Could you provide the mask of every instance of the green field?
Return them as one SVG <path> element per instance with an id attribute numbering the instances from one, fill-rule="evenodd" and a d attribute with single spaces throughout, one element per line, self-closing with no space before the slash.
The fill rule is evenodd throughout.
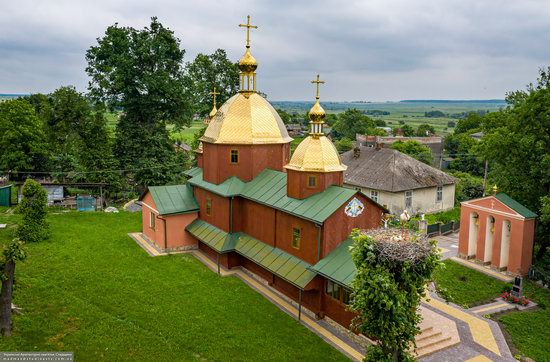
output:
<path id="1" fill-rule="evenodd" d="M 17 265 L 16 275 L 15 304 L 22 308 L 23 314 L 14 318 L 14 336 L 0 339 L 0 351 L 75 351 L 75 361 L 226 361 L 230 360 L 249 361 L 334 361 L 347 360 L 344 356 L 306 328 L 235 277 L 222 278 L 189 255 L 182 254 L 165 257 L 150 257 L 127 236 L 127 232 L 141 230 L 141 215 L 122 212 L 118 214 L 69 212 L 49 215 L 48 220 L 51 225 L 52 237 L 50 241 L 28 245 L 28 259 Z M 13 223 L 17 217 L 5 215 L 6 207 L 0 210 L 0 222 Z M 0 230 L 0 242 L 4 243 L 10 239 L 13 229 Z"/>
<path id="2" fill-rule="evenodd" d="M 377 110 L 389 112 L 389 115 L 378 116 L 368 115 L 374 119 L 381 119 L 385 121 L 388 127 L 394 128 L 399 126 L 401 121 L 411 126 L 416 129 L 421 124 L 429 124 L 433 126 L 438 134 L 443 135 L 453 132 L 453 128 L 448 128 L 448 122 L 453 121 L 456 123 L 458 119 L 450 117 L 450 115 L 478 111 L 496 111 L 506 105 L 502 100 L 490 100 L 488 101 L 413 101 L 391 102 L 322 102 L 323 108 L 329 113 L 333 113 L 337 114 L 345 111 L 346 109 L 355 108 L 362 111 Z M 303 114 L 307 112 L 313 104 L 312 102 L 297 102 L 273 101 L 272 103 L 275 108 L 284 110 L 290 113 L 296 113 Z M 425 117 L 425 112 L 440 111 L 449 116 L 438 118 Z"/>
<path id="3" fill-rule="evenodd" d="M 550 305 L 550 290 L 543 288 L 528 280 L 524 286 L 524 292 L 527 297 L 540 305 L 534 310 L 519 312 L 511 312 L 495 318 L 502 325 L 512 340 L 514 346 L 518 352 L 539 362 L 550 361 Z M 435 275 L 435 281 L 438 287 L 447 289 L 452 302 L 466 307 L 470 307 L 491 302 L 500 295 L 505 287 L 511 290 L 511 285 L 495 279 L 459 264 L 450 260 L 445 260 L 445 268 L 438 270 Z"/>

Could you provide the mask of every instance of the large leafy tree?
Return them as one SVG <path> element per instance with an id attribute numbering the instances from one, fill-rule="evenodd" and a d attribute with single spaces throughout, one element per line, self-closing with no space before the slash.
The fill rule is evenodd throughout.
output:
<path id="1" fill-rule="evenodd" d="M 16 99 L 0 103 L 0 171 L 39 171 L 43 169 L 47 155 L 47 145 L 44 134 L 42 125 L 33 108 L 28 102 L 23 99 Z"/>
<path id="2" fill-rule="evenodd" d="M 202 117 L 206 116 L 211 111 L 213 102 L 211 93 L 216 86 L 218 107 L 219 106 L 238 91 L 239 83 L 239 71 L 237 63 L 231 62 L 227 57 L 226 51 L 222 49 L 218 49 L 210 55 L 198 54 L 192 62 L 187 63 L 184 79 L 186 88 L 191 99 L 192 108 L 194 112 Z"/>
<path id="3" fill-rule="evenodd" d="M 333 129 L 340 137 L 344 137 L 352 140 L 356 140 L 356 134 L 368 134 L 369 129 L 375 129 L 375 123 L 372 119 L 367 116 L 362 112 L 356 109 L 349 109 L 339 115 L 337 122 L 333 125 Z"/>
<path id="4" fill-rule="evenodd" d="M 540 70 L 539 78 L 535 84 L 530 84 L 525 91 L 512 92 L 507 95 L 508 108 L 496 114 L 492 114 L 492 121 L 483 124 L 485 134 L 481 142 L 481 151 L 483 155 L 490 163 L 490 176 L 498 183 L 498 187 L 529 208 L 541 214 L 542 208 L 541 198 L 550 195 L 550 68 Z M 537 236 L 539 247 L 537 255 L 538 259 L 542 258 L 546 248 L 550 245 L 550 234 L 543 231 L 549 229 L 545 222 L 541 221 L 538 225 Z"/>
<path id="5" fill-rule="evenodd" d="M 417 310 L 425 291 L 426 284 L 439 264 L 439 255 L 436 248 L 436 243 L 425 240 L 402 240 L 398 242 L 389 239 L 399 238 L 400 231 L 387 231 L 387 236 L 382 233 L 373 236 L 354 232 L 352 235 L 354 242 L 351 252 L 357 271 L 352 284 L 351 302 L 349 308 L 357 314 L 352 323 L 353 329 L 377 340 L 378 344 L 368 347 L 364 361 L 415 361 L 408 352 L 420 330 L 418 326 L 421 320 Z"/>
<path id="6" fill-rule="evenodd" d="M 184 50 L 180 48 L 180 41 L 170 29 L 164 27 L 156 18 L 152 18 L 150 26 L 140 30 L 129 27 L 120 27 L 116 24 L 107 28 L 105 35 L 97 40 L 98 44 L 87 51 L 86 57 L 88 64 L 86 70 L 91 79 L 89 83 L 90 95 L 95 101 L 106 104 L 111 108 L 119 108 L 123 110 L 116 132 L 115 154 L 120 163 L 121 168 L 133 170 L 129 175 L 140 185 L 163 184 L 177 180 L 183 167 L 178 167 L 180 160 L 170 141 L 167 129 L 168 125 L 182 126 L 189 125 L 192 112 L 185 89 L 183 62 Z"/>
<path id="7" fill-rule="evenodd" d="M 392 148 L 410 156 L 426 164 L 431 165 L 433 161 L 433 157 L 430 148 L 422 144 L 417 141 L 412 140 L 410 141 L 400 141 L 394 142 L 391 146 Z"/>

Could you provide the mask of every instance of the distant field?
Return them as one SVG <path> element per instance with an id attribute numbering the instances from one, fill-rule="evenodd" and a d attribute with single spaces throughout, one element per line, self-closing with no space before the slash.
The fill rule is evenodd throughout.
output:
<path id="1" fill-rule="evenodd" d="M 440 111 L 448 115 L 457 114 L 481 110 L 493 112 L 507 106 L 503 100 L 471 101 L 414 101 L 388 102 L 375 102 L 371 103 L 359 102 L 323 102 L 322 105 L 327 112 L 337 114 L 343 112 L 348 109 L 355 108 L 362 111 L 375 110 L 385 111 L 390 113 L 389 115 L 377 116 L 369 115 L 370 118 L 385 120 L 389 127 L 396 127 L 403 121 L 414 128 L 421 124 L 426 123 L 434 126 L 437 132 L 443 135 L 452 133 L 453 129 L 448 127 L 448 121 L 458 121 L 450 117 L 443 117 L 437 118 L 425 117 L 425 112 L 436 111 Z M 314 103 L 310 102 L 272 101 L 272 103 L 275 108 L 283 110 L 290 113 L 306 113 Z"/>

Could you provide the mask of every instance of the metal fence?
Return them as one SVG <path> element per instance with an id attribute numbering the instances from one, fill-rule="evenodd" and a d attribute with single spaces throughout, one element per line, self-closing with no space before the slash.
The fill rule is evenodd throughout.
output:
<path id="1" fill-rule="evenodd" d="M 460 226 L 460 222 L 456 222 L 452 221 L 450 222 L 445 224 L 441 223 L 431 224 L 432 225 L 427 225 L 427 230 L 426 232 L 428 236 L 431 236 L 444 235 L 459 231 Z"/>
<path id="2" fill-rule="evenodd" d="M 533 265 L 529 268 L 528 278 L 536 282 L 541 282 L 543 286 L 550 287 L 550 270 L 543 269 L 542 267 Z"/>

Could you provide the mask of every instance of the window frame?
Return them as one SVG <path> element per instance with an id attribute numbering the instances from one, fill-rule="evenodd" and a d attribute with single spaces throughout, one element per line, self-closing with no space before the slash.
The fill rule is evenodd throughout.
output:
<path id="1" fill-rule="evenodd" d="M 300 250 L 301 242 L 301 228 L 294 226 L 293 226 L 292 230 L 292 234 L 291 247 L 297 250 Z M 298 232 L 298 236 L 296 239 L 296 230 Z M 297 240 L 297 244 L 296 242 Z"/>
<path id="2" fill-rule="evenodd" d="M 350 300 L 352 291 L 349 289 L 337 283 L 336 283 L 329 279 L 326 279 L 325 288 L 325 293 L 331 298 L 340 303 L 345 305 L 349 305 Z"/>
<path id="3" fill-rule="evenodd" d="M 318 187 L 318 180 L 317 175 L 307 175 L 306 182 L 306 187 L 309 189 L 313 189 Z M 314 180 L 314 184 L 312 187 L 310 184 L 310 180 Z"/>
<path id="4" fill-rule="evenodd" d="M 436 188 L 436 202 L 442 202 L 443 200 L 443 185 L 438 185 Z"/>
<path id="5" fill-rule="evenodd" d="M 376 190 L 371 190 L 370 193 L 370 198 L 374 201 L 378 203 L 379 201 L 379 192 Z"/>
<path id="6" fill-rule="evenodd" d="M 240 160 L 239 150 L 234 148 L 233 147 L 230 151 L 230 164 L 237 165 L 239 164 Z M 236 161 L 234 163 L 233 159 L 233 155 L 234 156 L 236 157 Z"/>
<path id="7" fill-rule="evenodd" d="M 150 215 L 149 224 L 150 229 L 155 230 L 156 230 L 156 214 L 152 211 L 150 211 Z"/>
<path id="8" fill-rule="evenodd" d="M 211 216 L 212 214 L 212 199 L 210 198 L 206 198 L 205 205 L 205 212 L 207 216 Z"/>
<path id="9" fill-rule="evenodd" d="M 413 191 L 411 190 L 407 191 L 405 191 L 404 198 L 404 205 L 405 209 L 412 209 L 413 199 Z M 406 201 L 410 198 L 410 202 Z M 408 195 L 409 194 L 411 195 Z"/>

